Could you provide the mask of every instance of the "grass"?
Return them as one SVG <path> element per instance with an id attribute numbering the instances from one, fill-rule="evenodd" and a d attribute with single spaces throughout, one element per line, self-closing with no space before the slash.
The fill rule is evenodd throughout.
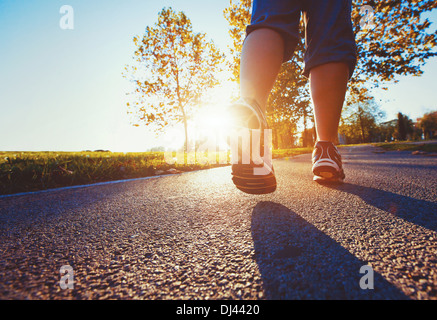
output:
<path id="1" fill-rule="evenodd" d="M 181 171 L 190 171 L 220 166 L 224 164 L 193 163 L 187 164 L 169 164 L 165 161 L 164 152 L 125 153 L 99 152 L 0 152 L 0 194 L 9 194 L 49 189 L 60 187 L 78 185 L 117 180 L 152 176 L 162 173 L 171 168 Z"/>
<path id="2" fill-rule="evenodd" d="M 61 187 L 79 185 L 118 180 L 145 177 L 168 173 L 168 169 L 175 169 L 179 172 L 198 170 L 221 166 L 230 165 L 229 154 L 221 154 L 221 162 L 217 157 L 208 161 L 205 154 L 190 155 L 188 164 L 184 164 L 183 159 L 179 158 L 175 163 L 171 164 L 165 158 L 164 152 L 123 153 L 103 152 L 93 152 L 0 152 L 0 195 L 11 194 L 57 188 Z M 273 150 L 273 158 L 291 157 L 299 154 L 312 152 L 312 148 L 293 148 L 295 149 Z M 173 159 L 176 159 L 176 154 L 172 153 Z"/>
<path id="3" fill-rule="evenodd" d="M 383 148 L 384 150 L 391 151 L 416 151 L 433 152 L 437 152 L 437 144 L 435 143 L 431 143 L 413 144 L 406 142 L 394 142 L 392 143 L 379 143 L 375 144 L 375 146 Z"/>
<path id="4" fill-rule="evenodd" d="M 292 157 L 298 155 L 303 154 L 310 153 L 314 150 L 313 149 L 312 147 L 301 147 L 299 148 L 283 149 L 273 150 L 272 155 L 273 159 L 282 158 Z"/>

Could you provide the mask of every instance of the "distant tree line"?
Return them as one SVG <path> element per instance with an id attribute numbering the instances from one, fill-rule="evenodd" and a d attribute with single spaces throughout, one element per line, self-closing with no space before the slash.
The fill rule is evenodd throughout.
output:
<path id="1" fill-rule="evenodd" d="M 339 130 L 339 142 L 348 144 L 378 142 L 402 141 L 411 140 L 417 141 L 420 140 L 437 138 L 437 111 L 428 113 L 421 118 L 414 121 L 407 116 L 399 112 L 396 119 L 388 121 L 381 122 L 383 113 L 379 111 L 377 106 L 370 106 L 366 104 L 361 104 L 356 109 L 355 113 L 342 118 Z"/>

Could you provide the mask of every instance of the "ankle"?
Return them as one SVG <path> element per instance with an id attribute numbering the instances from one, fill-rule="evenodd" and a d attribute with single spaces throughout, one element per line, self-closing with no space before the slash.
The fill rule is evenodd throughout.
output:
<path id="1" fill-rule="evenodd" d="M 337 137 L 324 136 L 320 136 L 317 138 L 317 142 L 330 142 L 334 144 L 338 143 L 337 142 Z"/>

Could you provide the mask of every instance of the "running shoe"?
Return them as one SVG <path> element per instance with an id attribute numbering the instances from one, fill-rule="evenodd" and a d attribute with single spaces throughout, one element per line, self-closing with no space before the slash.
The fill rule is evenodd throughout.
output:
<path id="1" fill-rule="evenodd" d="M 229 112 L 234 122 L 234 129 L 230 138 L 238 145 L 233 148 L 231 143 L 232 161 L 232 180 L 235 186 L 243 192 L 250 194 L 267 194 L 276 191 L 276 180 L 272 162 L 271 149 L 269 144 L 265 149 L 264 134 L 270 134 L 268 127 L 267 121 L 263 112 L 255 100 L 241 99 L 229 108 Z M 259 150 L 259 157 L 255 160 L 251 148 L 255 148 Z M 265 140 L 269 141 L 270 136 L 267 136 Z M 267 149 L 267 154 L 264 153 Z"/>
<path id="2" fill-rule="evenodd" d="M 319 141 L 315 144 L 312 156 L 312 162 L 313 164 L 312 169 L 314 176 L 314 181 L 335 181 L 342 182 L 345 177 L 344 171 L 342 165 L 342 159 L 340 154 L 336 146 L 332 142 L 326 141 Z"/>

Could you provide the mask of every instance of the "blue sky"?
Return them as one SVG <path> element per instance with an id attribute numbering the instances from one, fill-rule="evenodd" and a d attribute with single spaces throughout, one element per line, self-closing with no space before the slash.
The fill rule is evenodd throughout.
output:
<path id="1" fill-rule="evenodd" d="M 143 151 L 153 146 L 162 144 L 162 140 L 147 129 L 131 127 L 126 114 L 126 104 L 127 81 L 121 76 L 124 66 L 130 62 L 134 51 L 133 36 L 142 35 L 145 27 L 154 24 L 161 9 L 169 6 L 178 11 L 183 10 L 191 20 L 196 32 L 205 32 L 223 52 L 231 42 L 228 33 L 228 25 L 222 12 L 229 4 L 229 0 L 204 1 L 200 0 L 168 1 L 129 0 L 125 1 L 31 1 L 0 0 L 0 150 L 9 151 L 77 151 L 89 149 L 109 149 L 113 151 Z M 399 110 L 414 119 L 425 112 L 437 109 L 435 87 L 437 80 L 437 58 L 426 64 L 424 76 L 417 78 L 400 78 L 400 84 L 390 86 L 390 91 L 376 93 L 389 119 L 394 118 Z M 58 26 L 62 15 L 58 11 L 66 3 L 74 8 L 74 30 L 63 30 Z"/>

